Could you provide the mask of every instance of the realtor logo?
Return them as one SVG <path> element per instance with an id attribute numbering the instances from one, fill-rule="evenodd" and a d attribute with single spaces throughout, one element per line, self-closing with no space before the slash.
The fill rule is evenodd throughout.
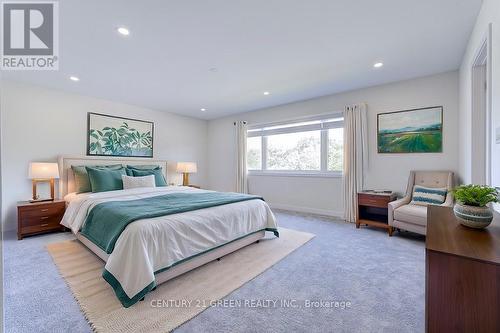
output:
<path id="1" fill-rule="evenodd" d="M 6 70 L 58 70 L 58 3 L 53 1 L 40 1 L 38 2 L 2 2 L 2 50 L 1 69 Z"/>

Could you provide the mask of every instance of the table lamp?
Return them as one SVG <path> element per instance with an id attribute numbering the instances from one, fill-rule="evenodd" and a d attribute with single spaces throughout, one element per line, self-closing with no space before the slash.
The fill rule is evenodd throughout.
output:
<path id="1" fill-rule="evenodd" d="M 32 184 L 33 198 L 29 202 L 54 201 L 54 179 L 59 179 L 59 172 L 57 163 L 46 163 L 34 162 L 30 163 L 29 172 L 29 178 L 32 179 Z M 39 195 L 37 193 L 37 183 L 41 182 L 50 182 L 50 187 L 51 197 L 47 199 L 39 199 Z"/>
<path id="2" fill-rule="evenodd" d="M 196 173 L 197 171 L 197 164 L 193 162 L 178 162 L 177 165 L 176 171 L 179 173 L 183 173 L 183 186 L 188 186 L 189 184 L 189 174 L 192 173 Z"/>

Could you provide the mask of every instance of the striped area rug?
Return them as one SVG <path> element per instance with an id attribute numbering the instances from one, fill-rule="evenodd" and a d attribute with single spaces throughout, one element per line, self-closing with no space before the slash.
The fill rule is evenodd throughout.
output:
<path id="1" fill-rule="evenodd" d="M 226 256 L 219 261 L 211 262 L 158 286 L 156 290 L 146 295 L 145 301 L 139 302 L 129 308 L 124 308 L 116 297 L 112 289 L 101 276 L 105 263 L 79 242 L 75 240 L 49 244 L 47 249 L 80 306 L 89 324 L 95 332 L 169 332 L 203 311 L 208 307 L 266 270 L 314 237 L 314 235 L 280 227 L 280 238 L 264 238 L 257 244 L 252 244 Z"/>

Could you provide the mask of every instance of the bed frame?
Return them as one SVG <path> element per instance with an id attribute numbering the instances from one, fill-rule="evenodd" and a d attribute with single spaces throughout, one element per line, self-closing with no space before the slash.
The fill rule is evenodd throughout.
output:
<path id="1" fill-rule="evenodd" d="M 174 170 L 169 170 L 170 164 L 165 160 L 157 160 L 146 158 L 107 157 L 97 156 L 60 156 L 58 159 L 58 163 L 60 176 L 59 183 L 59 193 L 61 198 L 62 198 L 69 193 L 75 192 L 74 174 L 71 168 L 72 165 L 80 166 L 87 165 L 100 165 L 123 164 L 124 166 L 129 165 L 161 165 L 164 176 L 168 183 L 174 182 L 175 176 L 169 177 L 170 171 L 175 171 L 175 164 L 173 162 Z"/>
<path id="2" fill-rule="evenodd" d="M 253 243 L 257 242 L 265 236 L 265 231 L 260 231 L 227 244 L 216 249 L 190 259 L 178 265 L 176 265 L 167 270 L 155 275 L 156 284 L 158 285 L 205 264 L 212 261 L 217 260 L 226 255 Z M 78 240 L 82 243 L 101 259 L 106 262 L 109 255 L 102 250 L 79 233 L 76 236 Z"/>
<path id="3" fill-rule="evenodd" d="M 74 176 L 71 167 L 73 165 L 107 165 L 111 164 L 136 165 L 161 165 L 168 184 L 174 177 L 168 177 L 170 171 L 174 171 L 168 169 L 170 163 L 164 160 L 158 160 L 143 158 L 105 157 L 73 156 L 61 156 L 58 158 L 59 170 L 61 176 L 59 182 L 59 193 L 62 199 L 67 194 L 75 191 Z M 158 285 L 196 268 L 214 260 L 218 259 L 241 248 L 258 241 L 265 236 L 265 231 L 261 231 L 247 236 L 227 244 L 216 249 L 195 257 L 171 268 L 165 271 L 155 275 L 156 283 Z M 91 251 L 104 261 L 110 256 L 79 233 L 75 237 Z"/>

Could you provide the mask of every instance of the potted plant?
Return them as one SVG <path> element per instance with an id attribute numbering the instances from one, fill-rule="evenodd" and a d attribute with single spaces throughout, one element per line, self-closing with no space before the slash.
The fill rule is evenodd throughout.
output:
<path id="1" fill-rule="evenodd" d="M 493 218 L 492 210 L 487 205 L 492 202 L 499 202 L 498 197 L 499 194 L 496 188 L 486 186 L 469 184 L 471 185 L 463 185 L 459 186 L 452 191 L 457 202 L 454 206 L 454 213 L 462 225 L 473 228 L 485 228 L 490 224 Z"/>

